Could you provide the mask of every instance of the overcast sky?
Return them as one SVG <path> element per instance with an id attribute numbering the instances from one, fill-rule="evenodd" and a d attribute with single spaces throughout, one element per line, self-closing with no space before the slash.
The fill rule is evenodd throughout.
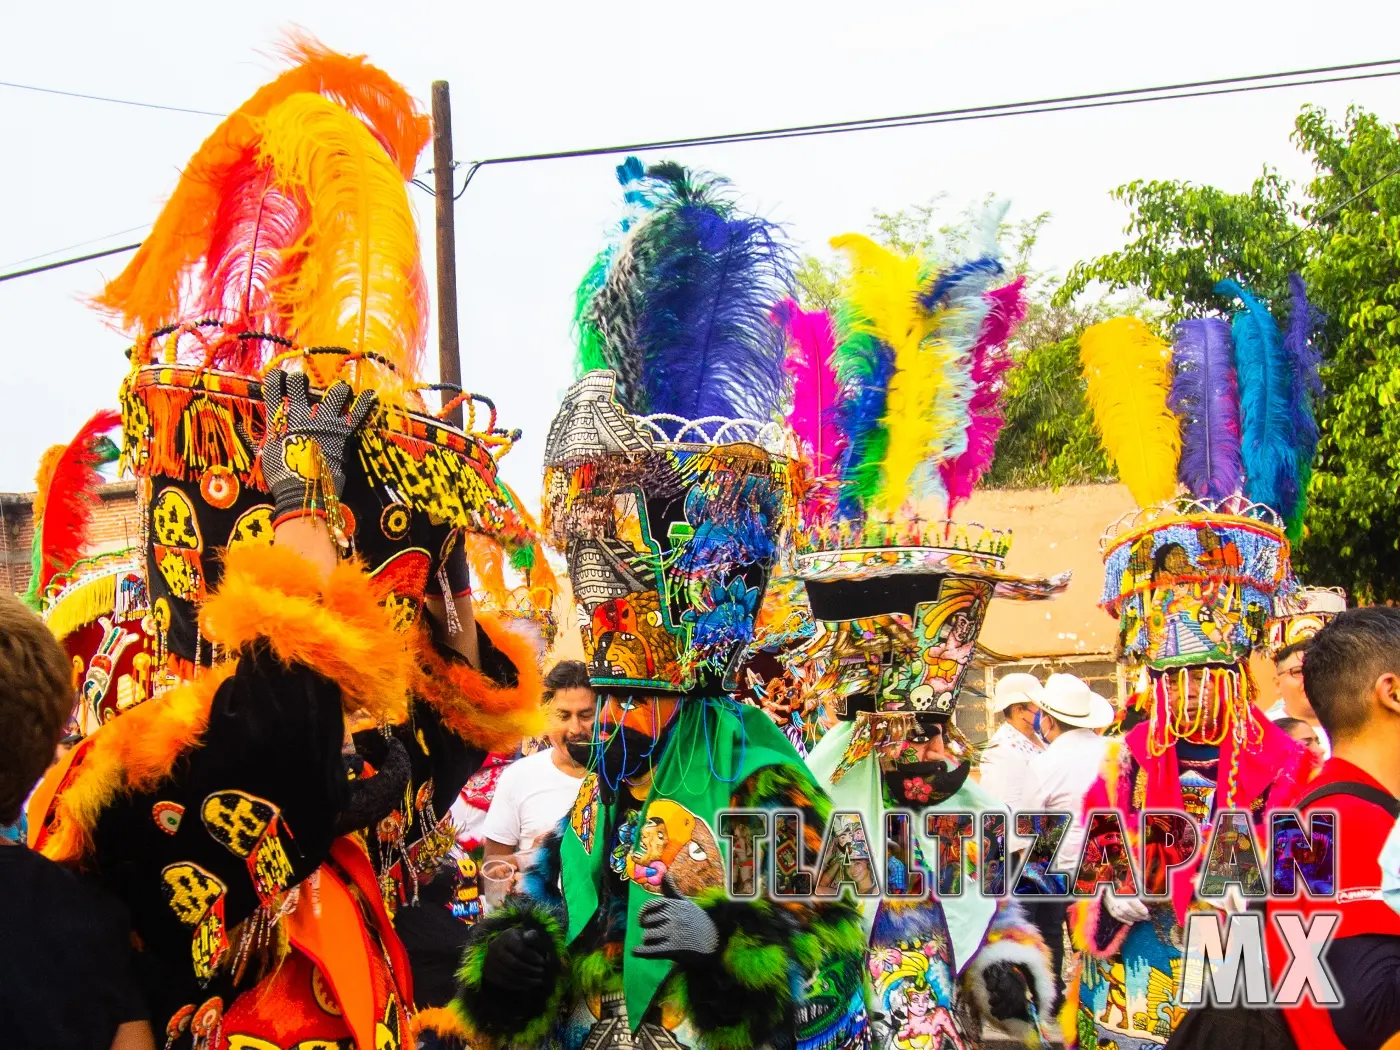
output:
<path id="1" fill-rule="evenodd" d="M 1398 57 L 1400 5 L 1392 2 L 1156 3 L 1097 0 L 1003 0 L 998 4 L 729 0 L 707 3 L 542 2 L 434 4 L 244 0 L 236 4 L 72 1 L 5 5 L 0 42 L 0 80 L 226 113 L 282 68 L 270 51 L 286 28 L 298 24 L 334 48 L 368 55 L 426 102 L 433 79 L 451 81 L 458 160 L 885 115 Z M 1399 79 L 790 141 L 671 151 L 679 160 L 729 176 L 750 207 L 785 223 L 798 245 L 816 251 L 833 235 L 867 226 L 872 208 L 896 209 L 944 192 L 957 204 L 993 193 L 1012 199 L 1012 219 L 1050 210 L 1037 259 L 1053 270 L 1121 245 L 1125 212 L 1107 194 L 1126 180 L 1181 178 L 1244 190 L 1267 160 L 1295 178 L 1308 171 L 1287 140 L 1297 108 L 1310 100 L 1340 116 L 1352 101 L 1400 121 Z M 503 464 L 506 478 L 534 501 L 545 427 L 570 376 L 572 291 L 618 211 L 613 157 L 483 168 L 458 206 L 460 305 L 465 383 L 498 401 L 502 425 L 522 427 L 526 437 Z M 79 254 L 137 239 L 216 119 L 0 88 L 0 273 L 39 253 L 128 231 L 62 254 Z M 41 450 L 70 437 L 92 411 L 114 403 L 127 343 L 81 303 L 125 264 L 126 255 L 0 284 L 0 490 L 29 490 Z M 414 189 L 420 222 L 432 223 L 432 200 Z M 433 266 L 431 233 L 423 240 L 426 265 Z"/>

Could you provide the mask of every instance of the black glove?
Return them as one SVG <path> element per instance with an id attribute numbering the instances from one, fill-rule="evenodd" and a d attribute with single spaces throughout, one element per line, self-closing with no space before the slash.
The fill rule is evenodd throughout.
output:
<path id="1" fill-rule="evenodd" d="M 994 1020 L 1021 1020 L 1027 1022 L 1032 1020 L 1031 1004 L 1033 995 L 1031 978 L 1025 968 L 1018 964 L 998 962 L 987 966 L 981 975 L 987 990 L 989 1009 Z"/>
<path id="2" fill-rule="evenodd" d="M 483 982 L 497 988 L 514 992 L 531 992 L 542 988 L 546 982 L 547 952 L 548 938 L 541 929 L 508 929 L 497 935 L 487 948 L 482 975 Z"/>
<path id="3" fill-rule="evenodd" d="M 309 385 L 307 375 L 274 369 L 263 380 L 263 396 L 267 419 L 267 430 L 261 451 L 261 471 L 274 499 L 276 518 L 309 510 L 324 510 L 328 497 L 337 498 L 345 485 L 344 461 L 348 440 L 362 428 L 377 404 L 377 394 L 368 390 L 357 395 L 347 417 L 345 412 L 353 391 L 343 380 L 334 384 L 313 411 L 309 399 Z"/>
<path id="4" fill-rule="evenodd" d="M 375 760 L 376 772 L 372 777 L 351 781 L 348 805 L 335 822 L 336 835 L 342 835 L 360 829 L 373 828 L 403 802 L 411 771 L 410 761 L 404 745 L 397 738 L 388 738 L 382 758 Z"/>
<path id="5" fill-rule="evenodd" d="M 638 958 L 656 958 L 672 960 L 684 965 L 702 961 L 720 950 L 719 929 L 701 907 L 677 893 L 668 875 L 661 884 L 665 897 L 648 901 L 638 913 L 638 923 L 644 932 L 641 944 L 632 950 Z"/>

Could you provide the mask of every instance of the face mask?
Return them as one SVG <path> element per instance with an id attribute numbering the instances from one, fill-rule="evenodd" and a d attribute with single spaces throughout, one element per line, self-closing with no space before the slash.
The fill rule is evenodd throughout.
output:
<path id="1" fill-rule="evenodd" d="M 944 760 L 936 759 L 930 761 L 898 765 L 882 774 L 886 788 L 897 806 L 919 807 L 940 803 L 953 795 L 963 786 L 970 772 L 970 766 L 964 763 L 950 769 Z"/>

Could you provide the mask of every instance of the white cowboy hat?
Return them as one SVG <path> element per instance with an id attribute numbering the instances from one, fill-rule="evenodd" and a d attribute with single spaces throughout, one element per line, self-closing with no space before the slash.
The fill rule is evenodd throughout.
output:
<path id="1" fill-rule="evenodd" d="M 1045 683 L 1038 704 L 1041 710 L 1063 723 L 1081 728 L 1098 729 L 1110 725 L 1115 719 L 1115 709 L 1109 701 L 1094 692 L 1086 682 L 1074 675 L 1057 673 L 1050 676 Z"/>
<path id="2" fill-rule="evenodd" d="M 1027 703 L 1039 706 L 1043 692 L 1042 684 L 1034 675 L 1026 673 L 1011 673 L 997 680 L 993 702 L 993 710 L 997 713 L 1003 712 L 1010 706 L 1017 703 Z"/>

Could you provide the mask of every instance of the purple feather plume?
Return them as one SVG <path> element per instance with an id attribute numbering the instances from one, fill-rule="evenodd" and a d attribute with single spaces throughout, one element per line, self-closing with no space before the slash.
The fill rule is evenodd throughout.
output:
<path id="1" fill-rule="evenodd" d="M 971 376 L 975 389 L 969 404 L 970 421 L 965 452 L 939 466 L 947 492 L 950 517 L 957 504 L 969 498 L 976 485 L 992 464 L 997 441 L 1004 422 L 1001 402 L 1005 388 L 1005 376 L 1014 363 L 1006 343 L 1026 314 L 1025 281 L 1022 277 L 1002 287 L 984 294 L 990 305 L 972 352 Z"/>
<path id="2" fill-rule="evenodd" d="M 1238 383 L 1229 323 L 1220 318 L 1188 319 L 1175 326 L 1173 354 L 1175 372 L 1169 404 L 1181 421 L 1182 446 L 1178 477 L 1195 498 L 1220 500 L 1241 491 L 1244 475 L 1241 441 Z"/>

